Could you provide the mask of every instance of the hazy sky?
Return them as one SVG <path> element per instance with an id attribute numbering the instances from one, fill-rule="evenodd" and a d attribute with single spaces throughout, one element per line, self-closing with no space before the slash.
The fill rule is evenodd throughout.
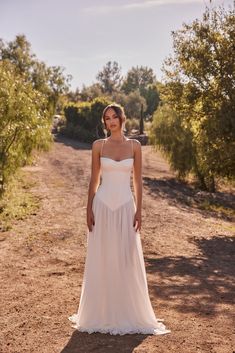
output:
<path id="1" fill-rule="evenodd" d="M 32 50 L 40 60 L 44 61 L 49 65 L 59 65 L 66 68 L 66 72 L 73 76 L 71 89 L 82 88 L 82 84 L 89 85 L 96 81 L 96 75 L 109 60 L 118 62 L 122 69 L 123 76 L 133 66 L 142 65 L 151 67 L 160 81 L 162 75 L 161 71 L 162 61 L 172 52 L 172 44 L 171 31 L 181 28 L 183 22 L 189 23 L 196 18 L 201 18 L 206 6 L 210 6 L 210 0 L 93 0 L 0 0 L 0 37 L 5 41 L 13 40 L 17 34 L 25 34 L 27 39 L 32 44 Z M 233 0 L 211 0 L 214 5 L 232 6 Z"/>

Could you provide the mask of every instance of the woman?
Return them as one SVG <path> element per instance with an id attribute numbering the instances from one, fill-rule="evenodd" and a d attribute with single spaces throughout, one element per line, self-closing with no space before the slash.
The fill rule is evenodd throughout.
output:
<path id="1" fill-rule="evenodd" d="M 68 318 L 74 323 L 73 327 L 81 331 L 92 333 L 97 332 L 123 335 L 128 334 L 140 333 L 157 335 L 171 332 L 159 321 L 165 321 L 156 318 L 149 297 L 144 260 L 140 236 L 141 222 L 142 188 L 142 168 L 141 145 L 138 140 L 129 139 L 124 136 L 123 129 L 126 117 L 123 108 L 117 104 L 111 104 L 104 109 L 102 117 L 105 127 L 110 133 L 109 137 L 94 141 L 92 148 L 92 168 L 88 194 L 87 211 L 87 224 L 88 228 L 87 251 L 80 301 L 77 313 Z M 131 191 L 130 180 L 132 169 L 135 200 Z M 100 185 L 100 175 L 103 179 Z"/>

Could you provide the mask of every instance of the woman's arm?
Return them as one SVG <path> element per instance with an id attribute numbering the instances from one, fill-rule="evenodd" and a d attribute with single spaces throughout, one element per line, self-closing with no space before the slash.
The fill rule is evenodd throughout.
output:
<path id="1" fill-rule="evenodd" d="M 92 227 L 95 223 L 94 216 L 92 210 L 92 205 L 93 199 L 99 185 L 100 181 L 100 159 L 99 157 L 102 140 L 97 140 L 93 142 L 92 147 L 92 153 L 91 170 L 91 174 L 88 191 L 87 210 L 87 225 L 89 229 L 89 231 L 92 231 Z"/>
<path id="2" fill-rule="evenodd" d="M 136 211 L 134 219 L 134 223 L 133 225 L 137 231 L 141 229 L 141 219 L 142 199 L 142 154 L 141 145 L 139 141 L 135 139 L 134 148 L 134 158 L 133 179 L 133 183 L 135 195 L 136 203 Z"/>

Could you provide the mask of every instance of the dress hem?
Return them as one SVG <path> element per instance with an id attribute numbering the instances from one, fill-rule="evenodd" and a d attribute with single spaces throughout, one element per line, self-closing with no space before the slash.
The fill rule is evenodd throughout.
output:
<path id="1" fill-rule="evenodd" d="M 73 327 L 73 328 L 81 332 L 86 332 L 90 334 L 95 333 L 102 333 L 106 334 L 108 333 L 112 335 L 116 335 L 135 334 L 143 334 L 160 335 L 164 334 L 171 333 L 171 330 L 165 328 L 165 326 L 163 323 L 159 323 L 159 327 L 158 328 L 154 327 L 140 327 L 124 328 L 122 329 L 115 327 L 104 328 L 100 327 L 84 327 L 76 323 L 76 322 L 73 317 L 72 317 L 67 318 L 75 324 L 71 326 Z"/>

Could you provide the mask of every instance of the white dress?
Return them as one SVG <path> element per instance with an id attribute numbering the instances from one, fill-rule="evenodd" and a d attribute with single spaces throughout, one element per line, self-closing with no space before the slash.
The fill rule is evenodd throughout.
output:
<path id="1" fill-rule="evenodd" d="M 149 297 L 144 259 L 141 242 L 140 233 L 134 229 L 133 222 L 136 206 L 130 185 L 130 180 L 133 163 L 133 157 L 117 161 L 107 157 L 100 157 L 102 181 L 95 194 L 92 205 L 95 221 L 92 231 L 88 231 L 86 259 L 79 306 L 77 313 L 68 318 L 73 323 L 72 327 L 80 331 L 91 333 L 96 332 L 122 335 L 139 333 L 157 335 L 172 332 L 162 323 L 163 319 L 156 318 Z"/>

